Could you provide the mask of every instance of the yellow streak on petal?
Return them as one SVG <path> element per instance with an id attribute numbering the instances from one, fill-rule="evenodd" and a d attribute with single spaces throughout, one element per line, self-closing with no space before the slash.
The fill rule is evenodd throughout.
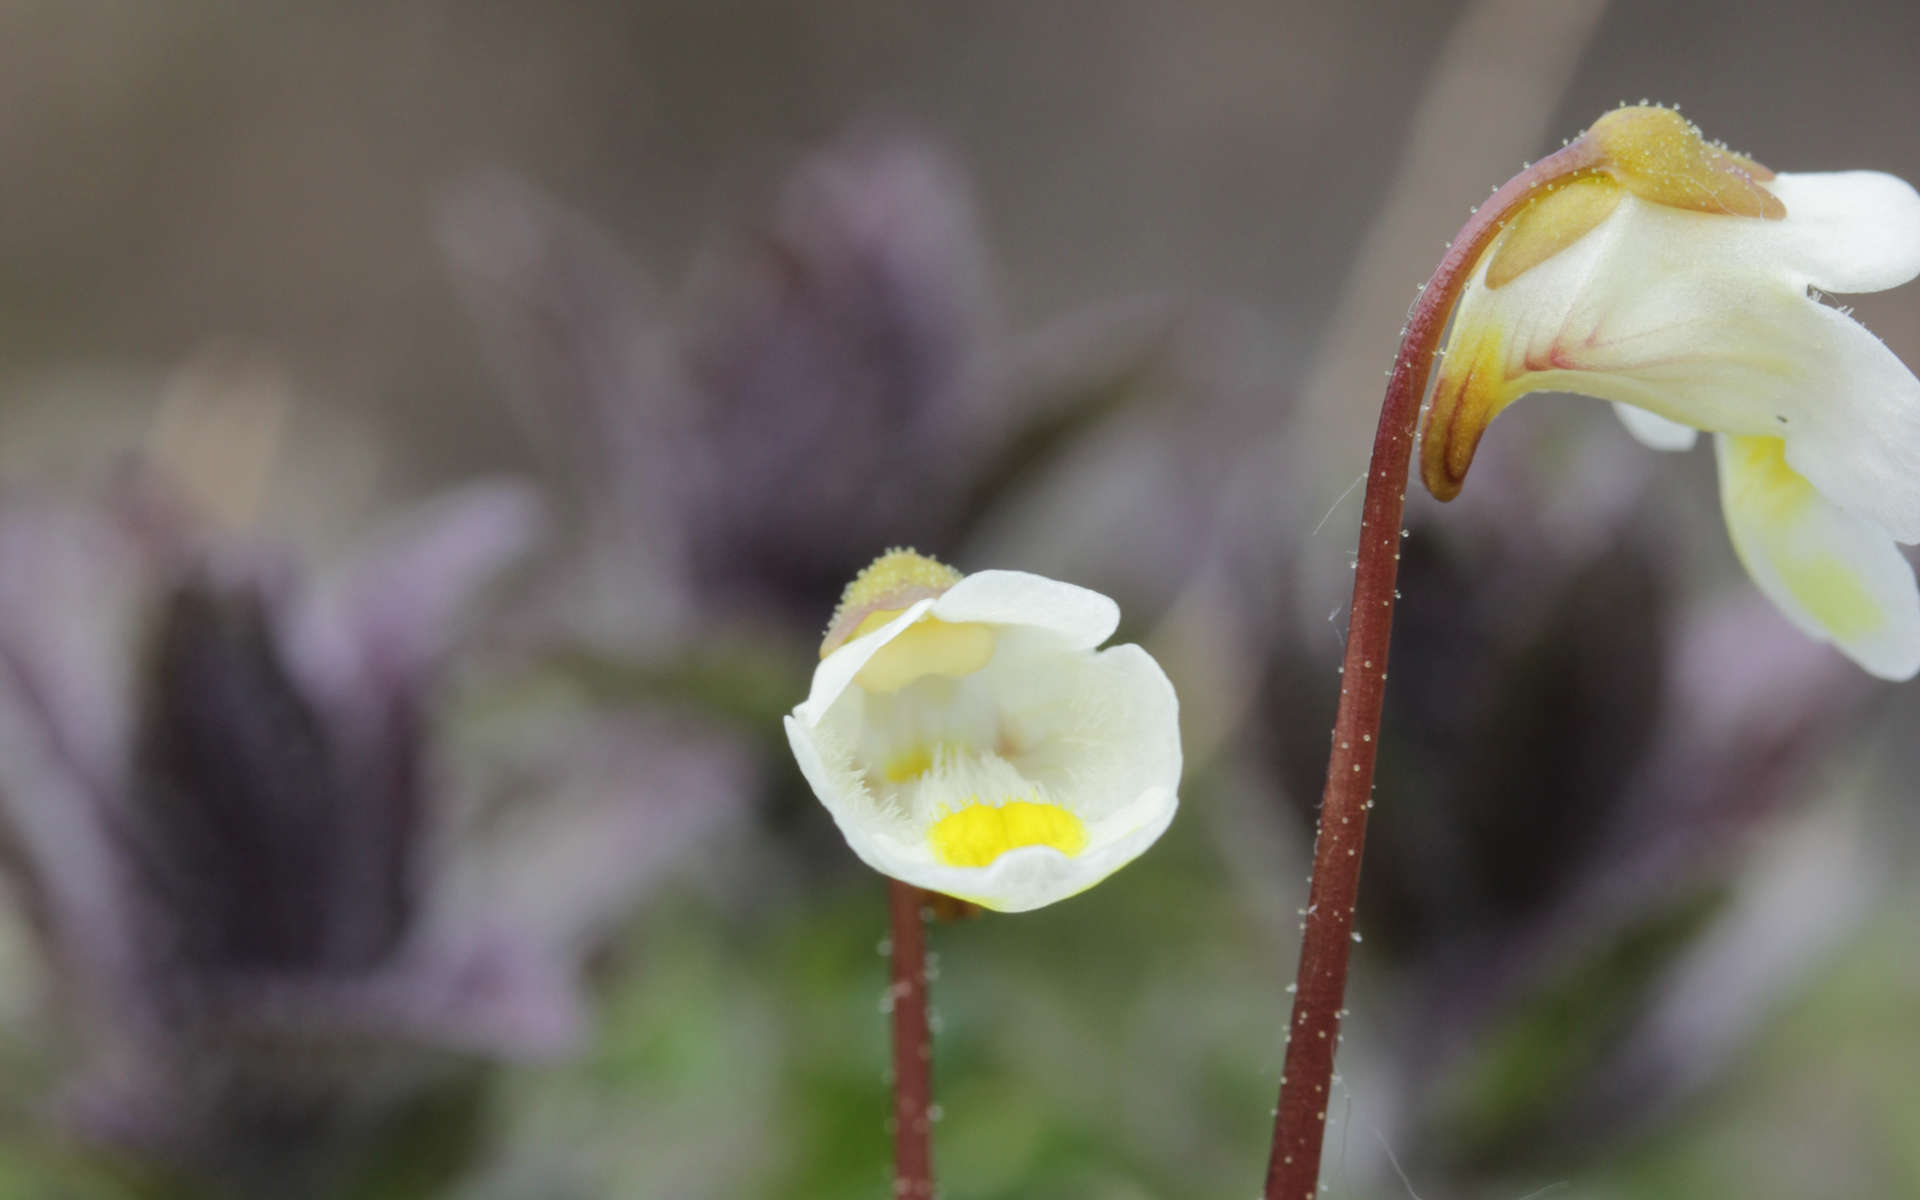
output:
<path id="1" fill-rule="evenodd" d="M 995 640 L 991 627 L 980 623 L 950 623 L 929 617 L 912 625 L 875 654 L 855 677 L 855 682 L 871 693 L 890 693 L 926 676 L 961 678 L 983 668 L 994 654 Z"/>
<path id="2" fill-rule="evenodd" d="M 1505 340 L 1500 330 L 1491 326 L 1464 328 L 1456 326 L 1440 370 L 1421 443 L 1421 473 L 1428 490 L 1442 502 L 1458 495 L 1487 426 L 1514 398 L 1506 365 Z"/>
<path id="3" fill-rule="evenodd" d="M 1782 585 L 1812 620 L 1839 640 L 1855 639 L 1876 631 L 1887 619 L 1882 607 L 1845 559 L 1828 552 L 1793 553 L 1782 550 L 1786 538 L 1780 535 L 1767 557 Z M 1812 485 L 1785 461 L 1785 442 L 1777 437 L 1743 436 L 1730 439 L 1737 464 L 1727 502 L 1730 509 L 1738 504 L 1760 524 L 1756 532 L 1786 531 L 1811 503 L 1823 503 Z M 1736 551 L 1746 555 L 1736 538 Z"/>
<path id="4" fill-rule="evenodd" d="M 1015 848 L 1038 845 L 1049 846 L 1071 857 L 1083 851 L 1088 840 L 1084 825 L 1076 815 L 1056 805 L 1014 799 L 998 806 L 981 803 L 973 796 L 964 806 L 941 817 L 929 832 L 929 840 L 937 858 L 945 865 L 963 867 L 988 867 L 1003 854 Z"/>
<path id="5" fill-rule="evenodd" d="M 885 764 L 883 772 L 885 779 L 891 783 L 902 783 L 916 779 L 925 774 L 933 766 L 934 752 L 925 746 L 918 746 L 891 759 Z"/>
<path id="6" fill-rule="evenodd" d="M 1782 571 L 1782 578 L 1791 593 L 1815 622 L 1842 641 L 1856 639 L 1872 633 L 1885 622 L 1885 614 L 1873 596 L 1858 579 L 1845 560 L 1829 553 L 1792 565 L 1791 571 Z"/>
<path id="7" fill-rule="evenodd" d="M 1706 142 L 1699 130 L 1676 111 L 1658 106 L 1639 106 L 1618 109 L 1601 118 L 1583 135 L 1601 148 L 1604 169 L 1636 196 L 1657 204 L 1699 212 L 1778 220 L 1787 216 L 1783 203 L 1761 183 L 1772 174 L 1755 162 Z"/>
<path id="8" fill-rule="evenodd" d="M 962 748 L 945 742 L 916 745 L 888 760 L 884 765 L 883 774 L 888 782 L 898 784 L 912 781 L 919 778 L 930 770 L 942 755 L 957 752 Z"/>
<path id="9" fill-rule="evenodd" d="M 1485 275 L 1485 286 L 1496 289 L 1573 244 L 1609 217 L 1625 194 L 1622 184 L 1605 175 L 1584 175 L 1549 187 L 1541 196 L 1527 204 L 1511 222 L 1497 244 Z"/>
<path id="10" fill-rule="evenodd" d="M 1729 439 L 1734 458 L 1736 489 L 1730 499 L 1738 499 L 1744 509 L 1775 525 L 1784 524 L 1801 513 L 1806 503 L 1817 496 L 1813 487 L 1786 462 L 1784 439 L 1759 436 L 1737 436 Z"/>

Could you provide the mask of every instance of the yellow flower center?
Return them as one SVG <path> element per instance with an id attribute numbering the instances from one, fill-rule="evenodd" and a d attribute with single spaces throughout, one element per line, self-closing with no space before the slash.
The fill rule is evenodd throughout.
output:
<path id="1" fill-rule="evenodd" d="M 1057 805 L 1012 799 L 998 806 L 981 803 L 977 797 L 968 797 L 963 806 L 942 816 L 929 831 L 929 840 L 937 858 L 945 865 L 963 867 L 986 867 L 1010 850 L 1027 846 L 1048 846 L 1072 857 L 1084 849 L 1089 838 L 1079 817 Z"/>

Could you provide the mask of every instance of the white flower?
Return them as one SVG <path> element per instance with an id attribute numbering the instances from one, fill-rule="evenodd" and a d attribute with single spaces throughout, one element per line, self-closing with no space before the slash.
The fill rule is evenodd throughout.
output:
<path id="1" fill-rule="evenodd" d="M 1716 433 L 1725 517 L 1736 552 L 1762 590 L 1805 632 L 1828 640 L 1876 676 L 1905 680 L 1920 670 L 1920 591 L 1896 543 L 1920 542 L 1920 382 L 1878 339 L 1821 295 L 1882 290 L 1920 275 L 1920 195 L 1900 179 L 1873 172 L 1778 175 L 1705 142 L 1677 113 L 1657 107 L 1612 112 L 1585 135 L 1595 149 L 1591 165 L 1524 207 L 1481 257 L 1456 309 L 1422 445 L 1422 477 L 1442 500 L 1457 492 L 1487 422 L 1520 396 L 1539 391 L 1572 392 L 1611 400 L 1632 433 L 1659 449 L 1686 450 L 1699 429 Z"/>
<path id="2" fill-rule="evenodd" d="M 1175 815 L 1181 758 L 1175 694 L 1156 662 L 1136 645 L 1095 650 L 1118 626 L 1115 602 L 1090 590 L 1021 572 L 988 570 L 965 577 L 912 552 L 894 550 L 850 584 L 830 632 L 807 699 L 784 722 L 799 768 L 858 856 L 877 872 L 1003 912 L 1036 908 L 1084 891 L 1136 857 L 1160 836 Z"/>

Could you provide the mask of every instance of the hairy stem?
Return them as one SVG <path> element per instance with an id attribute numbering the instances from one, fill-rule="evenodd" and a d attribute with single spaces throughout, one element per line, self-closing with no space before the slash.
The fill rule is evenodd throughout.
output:
<path id="1" fill-rule="evenodd" d="M 1482 205 L 1452 242 L 1410 317 L 1385 392 L 1366 480 L 1349 629 L 1326 784 L 1324 789 L 1264 1200 L 1315 1200 L 1336 1046 L 1339 1040 L 1358 887 L 1380 730 L 1409 465 L 1424 394 L 1449 313 L 1483 253 L 1511 217 L 1542 188 L 1592 165 L 1593 153 L 1584 142 L 1577 142 L 1515 176 Z"/>
<path id="2" fill-rule="evenodd" d="M 917 888 L 889 879 L 891 978 L 888 996 L 892 1023 L 893 1097 L 892 1117 L 895 1151 L 894 1197 L 929 1200 L 936 1194 L 931 1155 L 931 1068 L 932 1046 L 927 1004 L 923 892 Z"/>

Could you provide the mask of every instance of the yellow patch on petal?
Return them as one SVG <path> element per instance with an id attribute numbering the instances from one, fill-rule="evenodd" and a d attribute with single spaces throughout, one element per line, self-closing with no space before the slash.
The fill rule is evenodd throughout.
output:
<path id="1" fill-rule="evenodd" d="M 1499 330 L 1490 326 L 1478 329 L 1456 329 L 1439 374 L 1422 437 L 1421 468 L 1423 481 L 1437 500 L 1448 501 L 1459 493 L 1486 427 L 1513 398 L 1512 381 L 1508 378 L 1504 338 Z"/>
<path id="2" fill-rule="evenodd" d="M 887 782 L 898 784 L 916 780 L 930 771 L 943 755 L 958 752 L 959 748 L 943 742 L 917 745 L 891 758 L 885 764 L 882 772 Z"/>
<path id="3" fill-rule="evenodd" d="M 871 693 L 891 693 L 929 675 L 960 679 L 984 667 L 994 654 L 995 640 L 991 627 L 980 623 L 951 623 L 929 618 L 916 622 L 882 648 L 861 669 L 854 681 Z"/>
<path id="4" fill-rule="evenodd" d="M 1485 275 L 1485 285 L 1490 289 L 1498 288 L 1571 245 L 1600 224 L 1615 210 L 1626 192 L 1621 184 L 1606 175 L 1583 175 L 1546 188 L 1537 198 L 1529 202 L 1509 224 L 1499 240 Z"/>
<path id="5" fill-rule="evenodd" d="M 1635 195 L 1650 202 L 1691 211 L 1778 220 L 1787 216 L 1784 204 L 1761 183 L 1772 175 L 1757 163 L 1706 142 L 1699 129 L 1674 110 L 1656 106 L 1621 107 L 1598 120 L 1584 136 L 1600 148 L 1604 169 Z"/>
<path id="6" fill-rule="evenodd" d="M 1027 846 L 1048 846 L 1072 857 L 1083 851 L 1089 838 L 1079 817 L 1057 805 L 1015 800 L 996 806 L 973 801 L 940 817 L 929 832 L 929 841 L 938 859 L 945 865 L 963 867 L 986 867 L 1010 850 Z"/>
<path id="7" fill-rule="evenodd" d="M 1841 641 L 1862 637 L 1879 629 L 1885 620 L 1881 607 L 1844 560 L 1834 555 L 1821 555 L 1782 571 L 1782 579 L 1795 599 L 1804 607 L 1810 617 Z"/>
<path id="8" fill-rule="evenodd" d="M 1801 555 L 1775 552 L 1769 556 L 1773 571 L 1796 603 L 1825 630 L 1842 641 L 1873 633 L 1887 620 L 1880 603 L 1847 561 L 1835 554 L 1817 551 Z M 1812 485 L 1786 462 L 1784 440 L 1761 436 L 1730 438 L 1734 472 L 1730 477 L 1729 508 L 1738 503 L 1759 520 L 1761 533 L 1767 525 L 1786 530 L 1811 505 L 1824 503 Z M 1745 555 L 1736 538 L 1736 550 Z"/>
<path id="9" fill-rule="evenodd" d="M 1772 524 L 1783 524 L 1798 515 L 1808 501 L 1817 497 L 1817 491 L 1786 462 L 1784 439 L 1759 436 L 1738 436 L 1730 439 L 1733 466 L 1737 468 L 1737 490 L 1734 494 L 1747 509 Z"/>

